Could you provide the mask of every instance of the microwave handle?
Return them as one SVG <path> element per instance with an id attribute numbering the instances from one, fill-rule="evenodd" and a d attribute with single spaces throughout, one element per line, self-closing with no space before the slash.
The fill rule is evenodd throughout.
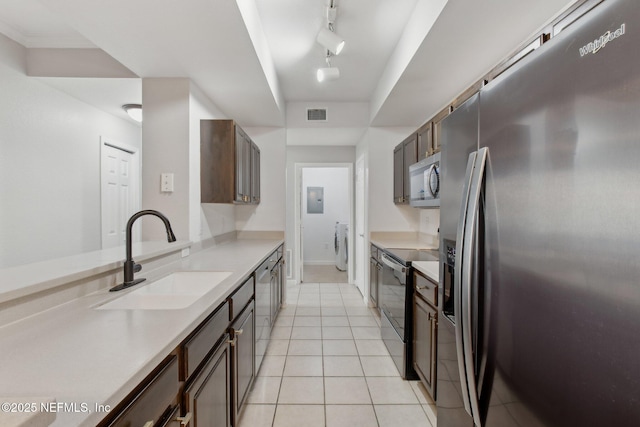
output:
<path id="1" fill-rule="evenodd" d="M 431 197 L 436 198 L 439 191 L 440 182 L 439 179 L 439 174 L 436 165 L 437 164 L 433 164 L 429 169 L 427 176 L 427 187 L 430 193 Z M 436 189 L 432 188 L 432 182 L 431 178 L 433 174 L 436 174 Z"/>

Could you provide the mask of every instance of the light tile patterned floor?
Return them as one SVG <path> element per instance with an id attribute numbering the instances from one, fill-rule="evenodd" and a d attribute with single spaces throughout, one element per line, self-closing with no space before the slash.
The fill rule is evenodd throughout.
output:
<path id="1" fill-rule="evenodd" d="M 380 337 L 379 318 L 372 309 L 367 308 L 355 286 L 344 283 L 305 283 L 287 288 L 287 304 L 279 314 L 266 355 L 244 409 L 239 427 L 392 427 L 431 427 L 436 425 L 435 404 L 427 398 L 419 382 L 402 380 Z"/>
<path id="2" fill-rule="evenodd" d="M 338 270 L 335 265 L 311 265 L 305 264 L 303 273 L 304 283 L 344 283 L 348 283 L 348 275 L 347 271 Z"/>

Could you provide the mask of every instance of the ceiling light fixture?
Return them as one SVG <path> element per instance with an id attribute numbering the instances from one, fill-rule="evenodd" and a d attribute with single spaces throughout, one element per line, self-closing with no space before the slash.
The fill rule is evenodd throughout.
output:
<path id="1" fill-rule="evenodd" d="M 319 68 L 316 75 L 318 82 L 334 80 L 338 79 L 340 75 L 339 69 L 337 68 L 331 67 L 330 58 L 330 54 L 326 58 L 327 67 L 323 68 Z"/>
<path id="2" fill-rule="evenodd" d="M 317 36 L 317 42 L 325 48 L 335 55 L 339 55 L 344 48 L 345 42 L 341 37 L 331 30 L 326 28 L 322 28 Z M 332 26 L 330 23 L 330 27 Z"/>
<path id="3" fill-rule="evenodd" d="M 318 43 L 326 49 L 325 59 L 328 67 L 319 68 L 316 75 L 318 82 L 338 79 L 340 75 L 339 69 L 331 66 L 330 59 L 332 55 L 338 55 L 343 49 L 345 45 L 345 41 L 335 33 L 334 25 L 337 15 L 337 8 L 335 4 L 335 0 L 329 0 L 329 4 L 326 10 L 327 28 L 322 28 L 319 32 L 316 39 Z"/>
<path id="4" fill-rule="evenodd" d="M 138 122 L 142 122 L 142 105 L 140 104 L 126 104 L 122 106 L 123 110 L 134 120 Z"/>

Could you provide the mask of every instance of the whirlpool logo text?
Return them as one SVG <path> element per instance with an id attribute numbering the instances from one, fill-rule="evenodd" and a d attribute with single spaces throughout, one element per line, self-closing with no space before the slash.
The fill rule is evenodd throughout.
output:
<path id="1" fill-rule="evenodd" d="M 580 48 L 579 49 L 580 56 L 583 57 L 590 53 L 594 54 L 604 47 L 610 42 L 625 34 L 625 24 L 623 23 L 619 28 L 613 31 L 608 31 L 598 38 L 591 42 Z"/>

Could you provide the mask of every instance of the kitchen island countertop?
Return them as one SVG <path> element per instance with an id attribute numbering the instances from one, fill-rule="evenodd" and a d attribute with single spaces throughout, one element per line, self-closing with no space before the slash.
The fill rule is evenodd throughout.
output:
<path id="1" fill-rule="evenodd" d="M 218 245 L 173 263 L 171 267 L 175 271 L 227 271 L 233 273 L 218 285 L 215 292 L 209 292 L 185 309 L 169 310 L 94 310 L 98 306 L 123 295 L 128 291 L 112 293 L 105 289 L 7 325 L 0 329 L 0 346 L 2 350 L 0 369 L 0 396 L 26 399 L 30 396 L 52 396 L 58 402 L 88 406 L 88 411 L 57 412 L 54 426 L 88 426 L 96 424 L 108 414 L 93 408 L 115 407 L 136 386 L 257 268 L 262 261 L 282 243 L 281 239 L 265 240 L 238 240 Z M 148 283 L 143 283 L 130 289 L 135 290 Z M 0 412 L 0 425 L 4 418 Z"/>

